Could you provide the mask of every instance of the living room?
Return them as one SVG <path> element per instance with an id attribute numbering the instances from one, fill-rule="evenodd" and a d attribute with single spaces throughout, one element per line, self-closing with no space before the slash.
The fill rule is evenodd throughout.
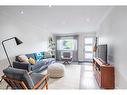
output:
<path id="1" fill-rule="evenodd" d="M 4 70 L 8 68 L 8 66 L 13 69 L 19 69 L 27 71 L 29 73 L 34 73 L 48 75 L 44 78 L 50 77 L 46 82 L 46 89 L 50 90 L 55 89 L 55 90 L 60 89 L 70 89 L 74 90 L 87 89 L 127 89 L 127 77 L 125 77 L 126 73 L 126 51 L 127 46 L 124 42 L 127 40 L 126 36 L 127 12 L 126 14 L 127 8 L 126 6 L 0 6 L 0 41 L 2 42 L 0 45 L 0 65 L 1 63 L 0 71 L 0 75 L 2 80 L 0 84 L 0 89 L 6 89 L 7 86 L 9 89 L 14 88 L 8 83 L 4 81 L 7 79 L 1 76 L 6 75 Z M 93 70 L 93 58 L 97 57 L 101 53 L 97 54 L 99 45 L 106 45 L 105 53 L 102 54 L 105 55 L 98 58 L 102 57 L 102 64 L 108 67 L 110 64 L 113 69 L 113 83 L 111 87 L 105 87 L 101 86 L 97 80 L 95 72 Z M 45 65 L 39 65 L 35 67 L 33 64 L 38 64 L 37 61 L 40 60 L 40 54 L 42 60 Z M 25 67 L 26 63 L 30 63 L 29 64 L 28 67 Z M 64 56 L 64 54 L 70 57 L 66 58 Z M 103 56 L 107 58 L 105 61 L 103 58 Z M 30 57 L 27 59 L 26 61 L 26 57 Z M 107 77 L 109 77 L 110 73 Z"/>

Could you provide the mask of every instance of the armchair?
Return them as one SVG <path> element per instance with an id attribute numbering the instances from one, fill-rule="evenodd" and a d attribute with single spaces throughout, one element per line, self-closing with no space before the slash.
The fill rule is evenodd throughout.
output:
<path id="1" fill-rule="evenodd" d="M 72 52 L 70 51 L 65 51 L 61 52 L 61 60 L 65 62 L 63 63 L 66 64 L 67 62 L 67 64 L 71 63 L 72 59 Z"/>
<path id="2" fill-rule="evenodd" d="M 48 75 L 44 75 L 36 73 L 28 73 L 26 70 L 13 68 L 11 67 L 9 67 L 3 70 L 3 71 L 5 75 L 4 74 L 3 79 L 7 82 L 9 86 L 11 86 L 12 89 L 40 89 L 41 85 L 43 87 L 41 88 L 42 90 L 45 86 L 47 90 L 48 88 L 48 81 L 47 83 L 48 79 Z"/>

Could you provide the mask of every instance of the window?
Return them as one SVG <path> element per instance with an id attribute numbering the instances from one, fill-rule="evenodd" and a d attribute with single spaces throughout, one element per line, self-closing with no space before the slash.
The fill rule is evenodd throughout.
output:
<path id="1" fill-rule="evenodd" d="M 75 39 L 71 38 L 63 38 L 59 40 L 57 40 L 57 50 L 75 50 L 76 49 L 75 45 L 76 47 L 77 41 Z"/>
<path id="2" fill-rule="evenodd" d="M 63 50 L 73 50 L 74 46 L 73 48 L 73 42 L 74 44 L 73 40 L 69 39 L 64 39 L 63 42 Z"/>

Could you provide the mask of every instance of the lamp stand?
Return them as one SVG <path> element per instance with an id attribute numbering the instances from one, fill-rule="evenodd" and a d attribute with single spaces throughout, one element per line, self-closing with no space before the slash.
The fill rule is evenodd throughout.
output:
<path id="1" fill-rule="evenodd" d="M 17 45 L 21 44 L 23 42 L 19 40 L 17 37 L 13 37 L 2 41 L 2 45 L 5 52 L 7 59 L 9 63 L 9 67 L 14 67 L 12 66 L 11 62 L 7 53 L 7 51 L 5 47 L 4 42 L 8 41 L 8 40 L 15 39 L 15 41 Z M 2 82 L 3 79 L 3 76 L 2 79 L 0 79 L 0 83 Z M 3 75 L 4 76 L 4 75 Z"/>
<path id="2" fill-rule="evenodd" d="M 4 49 L 5 53 L 7 57 L 8 63 L 9 61 L 9 66 L 12 67 L 11 62 L 8 55 L 6 50 L 5 47 L 4 43 L 2 41 L 2 45 Z"/>

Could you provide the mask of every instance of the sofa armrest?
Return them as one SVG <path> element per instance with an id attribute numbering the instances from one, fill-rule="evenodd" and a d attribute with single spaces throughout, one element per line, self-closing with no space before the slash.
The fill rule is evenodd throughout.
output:
<path id="1" fill-rule="evenodd" d="M 20 62 L 16 61 L 17 62 L 13 62 L 13 67 L 15 68 L 27 70 L 28 72 L 31 71 L 31 64 L 29 63 L 24 62 Z"/>

